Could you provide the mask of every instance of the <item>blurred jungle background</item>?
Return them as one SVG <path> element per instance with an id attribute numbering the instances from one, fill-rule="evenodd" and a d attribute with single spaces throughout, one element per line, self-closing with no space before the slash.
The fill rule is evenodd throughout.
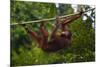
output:
<path id="1" fill-rule="evenodd" d="M 33 40 L 22 26 L 18 25 L 11 25 L 10 31 L 11 33 L 11 65 L 15 66 L 28 65 L 32 65 L 49 64 L 56 64 L 61 63 L 59 64 L 65 63 L 69 63 L 86 62 L 95 61 L 95 10 L 92 10 L 86 13 L 81 17 L 70 24 L 68 25 L 70 30 L 71 30 L 72 34 L 72 39 L 71 46 L 67 49 L 62 49 L 56 52 L 48 53 L 45 52 L 40 49 L 42 48 L 39 48 L 37 43 Z M 72 14 L 79 11 L 82 6 L 83 11 L 84 10 L 87 10 L 95 7 L 96 6 L 84 5 L 80 5 L 62 4 L 51 3 L 33 2 L 15 1 L 11 1 L 11 24 L 15 23 L 19 23 L 23 21 L 27 22 L 28 21 L 32 21 L 42 19 L 46 19 L 56 17 L 57 15 L 62 16 Z M 53 26 L 55 22 L 55 20 L 53 21 L 47 21 L 46 25 L 46 29 L 47 29 L 49 33 L 51 33 Z M 29 24 L 31 27 L 33 29 L 38 32 L 39 28 L 39 24 L 37 23 L 33 23 Z"/>

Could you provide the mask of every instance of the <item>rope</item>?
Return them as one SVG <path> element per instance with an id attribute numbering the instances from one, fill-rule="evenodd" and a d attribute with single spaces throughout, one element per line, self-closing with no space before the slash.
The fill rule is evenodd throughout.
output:
<path id="1" fill-rule="evenodd" d="M 23 24 L 36 23 L 40 23 L 41 22 L 54 20 L 57 18 L 55 17 L 53 18 L 45 19 L 33 21 L 30 21 L 18 23 L 12 23 L 11 26 L 14 25 Z M 76 14 L 79 14 L 79 12 L 76 13 L 67 15 L 61 16 L 60 17 L 60 18 L 64 18 L 72 16 Z M 94 8 L 84 11 L 83 12 L 83 13 L 87 12 L 91 10 L 94 10 L 96 8 Z"/>

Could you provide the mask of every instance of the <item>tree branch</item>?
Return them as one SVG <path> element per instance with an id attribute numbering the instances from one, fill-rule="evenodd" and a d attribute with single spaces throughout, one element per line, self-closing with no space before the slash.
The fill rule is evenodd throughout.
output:
<path id="1" fill-rule="evenodd" d="M 45 19 L 33 21 L 30 21 L 18 23 L 12 23 L 11 26 L 14 25 L 24 24 L 35 23 L 40 23 L 44 21 L 48 21 L 55 20 L 57 18 L 55 17 L 53 18 Z M 76 13 L 67 15 L 61 16 L 60 17 L 61 19 L 64 18 L 72 16 L 76 14 L 79 14 L 79 12 Z M 84 11 L 83 12 L 83 13 L 87 12 L 91 10 L 94 10 L 96 8 L 94 8 Z"/>

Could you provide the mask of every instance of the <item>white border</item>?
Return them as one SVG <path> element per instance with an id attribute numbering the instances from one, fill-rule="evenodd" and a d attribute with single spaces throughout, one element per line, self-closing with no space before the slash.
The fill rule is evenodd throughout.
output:
<path id="1" fill-rule="evenodd" d="M 8 0 L 0 0 L 0 67 L 8 67 L 10 63 L 10 60 L 9 62 L 10 58 L 10 1 Z"/>
<path id="2" fill-rule="evenodd" d="M 44 2 L 58 3 L 62 3 L 75 4 L 79 4 L 92 5 L 96 5 L 96 0 L 20 0 L 23 1 L 32 1 L 41 2 L 39 1 Z"/>

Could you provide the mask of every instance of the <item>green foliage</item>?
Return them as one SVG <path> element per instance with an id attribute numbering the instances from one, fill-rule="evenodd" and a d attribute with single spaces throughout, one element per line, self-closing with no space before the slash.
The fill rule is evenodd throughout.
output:
<path id="1" fill-rule="evenodd" d="M 12 48 L 11 55 L 11 65 L 15 66 L 22 65 L 29 65 L 46 64 L 52 64 L 63 63 L 67 63 L 84 62 L 95 61 L 95 33 L 94 29 L 91 25 L 91 19 L 89 19 L 86 21 L 84 22 L 81 17 L 80 19 L 77 20 L 70 24 L 69 23 L 69 28 L 72 32 L 72 39 L 71 46 L 67 49 L 62 49 L 57 52 L 51 53 L 47 53 L 41 50 L 41 48 L 39 48 L 37 43 L 33 40 L 31 38 L 27 33 L 24 28 L 19 25 L 13 26 L 11 26 L 11 44 Z M 55 4 L 45 3 L 26 2 L 20 1 L 12 1 L 11 4 L 11 23 L 16 23 L 22 21 L 27 21 L 41 19 L 48 18 L 56 16 L 56 9 Z M 65 12 L 61 14 L 69 14 L 73 12 L 71 6 L 72 5 L 66 5 L 66 7 L 62 7 L 63 9 L 61 10 Z M 49 33 L 50 34 L 53 28 L 52 25 L 56 21 L 47 21 L 49 22 L 45 24 L 47 29 Z M 33 23 L 35 24 L 30 24 L 35 31 L 38 32 L 39 24 Z M 68 10 L 68 11 L 65 10 L 69 9 Z"/>
<path id="2" fill-rule="evenodd" d="M 12 10 L 11 14 L 11 18 L 12 22 L 11 20 L 12 24 L 14 22 L 24 21 L 28 21 L 40 19 L 45 18 L 54 17 L 56 13 L 55 14 L 56 10 L 55 12 L 55 5 L 53 4 L 46 3 L 48 4 L 44 3 L 38 3 L 26 2 L 20 1 L 22 2 L 16 1 L 12 1 L 11 4 L 11 12 Z"/>
<path id="3" fill-rule="evenodd" d="M 62 17 L 64 15 L 73 13 L 73 10 L 70 4 L 59 4 L 59 13 Z"/>

